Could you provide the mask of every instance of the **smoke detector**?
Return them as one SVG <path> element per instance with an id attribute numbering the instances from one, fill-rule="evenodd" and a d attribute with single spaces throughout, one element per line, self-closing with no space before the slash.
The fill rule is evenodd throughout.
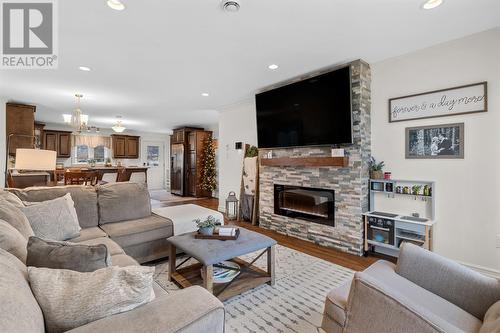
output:
<path id="1" fill-rule="evenodd" d="M 240 8 L 240 4 L 236 1 L 228 0 L 223 0 L 222 5 L 223 10 L 231 13 L 238 12 Z"/>

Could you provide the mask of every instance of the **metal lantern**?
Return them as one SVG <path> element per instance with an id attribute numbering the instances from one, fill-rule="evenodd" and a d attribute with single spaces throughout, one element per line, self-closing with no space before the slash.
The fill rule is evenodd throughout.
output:
<path id="1" fill-rule="evenodd" d="M 229 220 L 236 220 L 238 217 L 238 200 L 234 191 L 230 191 L 228 197 L 226 200 L 226 218 Z"/>

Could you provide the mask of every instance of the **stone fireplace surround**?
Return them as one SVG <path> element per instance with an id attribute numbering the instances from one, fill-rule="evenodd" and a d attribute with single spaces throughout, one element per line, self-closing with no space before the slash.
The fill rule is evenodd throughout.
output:
<path id="1" fill-rule="evenodd" d="M 259 216 L 260 226 L 284 234 L 313 242 L 322 246 L 331 247 L 357 255 L 363 255 L 363 225 L 361 213 L 368 209 L 368 189 L 369 173 L 368 164 L 371 152 L 370 115 L 371 102 L 370 97 L 371 74 L 369 65 L 360 59 L 349 64 L 351 68 L 353 144 L 343 147 L 349 159 L 348 167 L 314 167 L 292 166 L 283 167 L 261 166 L 259 176 L 260 191 L 259 208 Z M 331 189 L 335 191 L 335 223 L 334 227 L 274 214 L 274 184 L 281 184 L 317 188 Z M 272 149 L 273 157 L 286 157 L 331 156 L 331 146 L 278 149 Z M 260 154 L 262 159 L 269 150 L 261 149 Z"/>

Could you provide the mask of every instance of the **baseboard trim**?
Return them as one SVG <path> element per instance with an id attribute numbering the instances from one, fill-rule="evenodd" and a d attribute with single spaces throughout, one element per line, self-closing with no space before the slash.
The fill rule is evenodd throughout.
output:
<path id="1" fill-rule="evenodd" d="M 485 275 L 490 276 L 495 278 L 500 279 L 500 270 L 489 268 L 478 265 L 462 262 L 461 263 L 461 264 L 474 270 Z"/>

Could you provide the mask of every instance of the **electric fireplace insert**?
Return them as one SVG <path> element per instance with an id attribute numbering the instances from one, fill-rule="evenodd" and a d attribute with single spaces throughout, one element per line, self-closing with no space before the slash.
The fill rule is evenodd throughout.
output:
<path id="1" fill-rule="evenodd" d="M 294 186 L 274 184 L 274 213 L 279 215 L 306 220 L 312 222 L 330 226 L 334 226 L 335 222 L 334 216 L 335 208 L 335 190 Z"/>

